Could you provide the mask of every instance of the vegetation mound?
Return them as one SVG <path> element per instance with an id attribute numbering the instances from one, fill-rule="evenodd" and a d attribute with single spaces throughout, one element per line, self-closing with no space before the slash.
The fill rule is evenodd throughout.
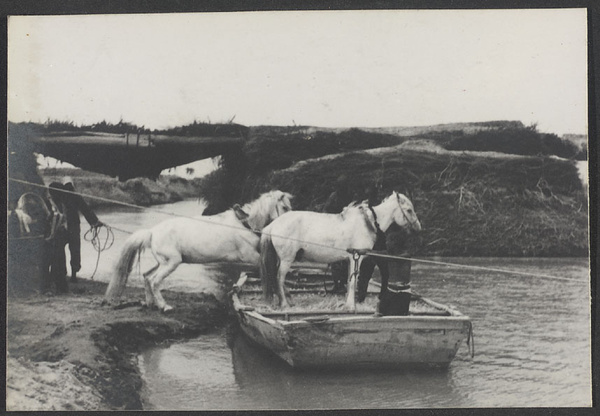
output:
<path id="1" fill-rule="evenodd" d="M 363 152 L 353 152 L 322 160 L 309 160 L 292 168 L 247 177 L 243 189 L 243 199 L 251 199 L 269 189 L 280 189 L 295 194 L 294 209 L 320 211 L 329 194 L 334 191 L 341 177 L 346 178 L 348 187 L 355 192 L 355 199 L 366 199 L 366 189 L 374 185 L 380 185 L 379 197 L 385 197 L 394 189 L 404 193 L 412 200 L 423 225 L 419 255 L 478 256 L 588 256 L 587 211 L 587 200 L 574 162 L 545 156 L 517 157 L 487 157 L 454 152 L 438 153 L 391 149 L 374 154 Z"/>
<path id="2" fill-rule="evenodd" d="M 248 162 L 248 168 L 252 173 L 261 174 L 274 170 L 287 168 L 297 161 L 356 150 L 391 146 L 401 144 L 406 139 L 390 134 L 371 133 L 357 129 L 350 129 L 339 132 L 313 131 L 307 128 L 303 131 L 296 131 L 286 134 L 281 134 L 281 132 L 267 133 L 252 136 L 245 145 L 244 152 Z"/>
<path id="3" fill-rule="evenodd" d="M 466 134 L 461 131 L 457 131 L 433 133 L 421 136 L 426 139 L 435 141 L 448 150 L 492 151 L 510 154 L 529 155 L 553 155 L 564 158 L 582 160 L 587 160 L 586 151 L 570 140 L 562 139 L 554 134 L 539 133 L 534 126 L 522 128 L 506 128 L 481 130 L 471 134 Z"/>
<path id="4" fill-rule="evenodd" d="M 269 128 L 265 126 L 251 128 L 249 140 L 234 162 L 225 160 L 224 166 L 202 180 L 201 193 L 210 204 L 206 214 L 213 214 L 227 208 L 232 201 L 247 201 L 257 197 L 260 193 L 275 188 L 295 194 L 294 209 L 320 210 L 341 177 L 349 178 L 348 186 L 355 192 L 356 199 L 365 199 L 367 186 L 381 184 L 385 192 L 395 189 L 405 193 L 413 199 L 424 223 L 422 255 L 513 256 L 588 256 L 587 215 L 587 196 L 581 185 L 574 162 L 556 158 L 585 158 L 585 152 L 570 142 L 555 135 L 538 132 L 535 126 L 525 127 L 519 122 L 493 122 L 434 126 L 408 130 L 390 128 L 363 130 L 320 129 L 302 126 Z M 463 150 L 478 151 L 477 155 L 458 152 Z M 447 149 L 433 153 L 430 148 Z M 235 177 L 233 186 L 224 186 Z"/>

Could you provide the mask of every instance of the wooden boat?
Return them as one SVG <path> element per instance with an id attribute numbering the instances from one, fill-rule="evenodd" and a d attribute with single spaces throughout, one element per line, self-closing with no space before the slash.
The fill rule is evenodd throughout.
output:
<path id="1" fill-rule="evenodd" d="M 377 285 L 370 285 L 367 298 L 363 303 L 358 304 L 355 313 L 341 310 L 344 300 L 344 294 L 335 294 L 327 291 L 325 281 L 299 273 L 287 275 L 286 283 L 295 306 L 284 310 L 276 309 L 263 301 L 260 280 L 243 275 L 235 285 L 231 295 L 233 306 L 244 334 L 254 342 L 270 350 L 294 368 L 325 367 L 362 368 L 389 368 L 419 365 L 447 367 L 454 358 L 461 343 L 471 339 L 472 329 L 470 318 L 451 308 L 412 293 L 410 299 L 409 313 L 405 316 L 379 316 L 375 314 L 378 290 Z"/>

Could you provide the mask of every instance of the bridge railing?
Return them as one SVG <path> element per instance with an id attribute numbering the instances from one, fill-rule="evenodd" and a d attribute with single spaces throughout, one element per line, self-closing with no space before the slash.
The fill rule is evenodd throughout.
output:
<path id="1" fill-rule="evenodd" d="M 147 146 L 150 147 L 154 146 L 154 139 L 151 134 L 152 133 L 143 134 L 139 133 L 131 133 L 132 137 L 135 134 L 135 147 L 139 147 L 140 146 L 140 142 L 141 140 L 145 140 L 147 142 Z M 126 145 L 127 146 L 131 145 L 130 144 L 130 133 L 125 133 Z"/>

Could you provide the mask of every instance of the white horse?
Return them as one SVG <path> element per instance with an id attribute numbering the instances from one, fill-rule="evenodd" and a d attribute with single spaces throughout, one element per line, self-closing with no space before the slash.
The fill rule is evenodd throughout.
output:
<path id="1" fill-rule="evenodd" d="M 352 257 L 346 249 L 373 249 L 378 230 L 385 232 L 393 222 L 409 230 L 420 231 L 421 226 L 410 200 L 404 195 L 394 192 L 379 205 L 371 208 L 365 201 L 359 204 L 353 203 L 348 206 L 339 214 L 330 214 L 305 211 L 292 211 L 278 218 L 263 230 L 260 252 L 261 259 L 260 270 L 264 294 L 268 302 L 272 300 L 273 285 L 276 285 L 280 308 L 289 306 L 285 291 L 284 281 L 292 263 L 297 260 L 303 260 L 321 263 L 330 263 Z M 356 276 L 352 274 L 349 282 L 345 307 L 351 311 L 355 308 L 355 294 Z"/>
<path id="2" fill-rule="evenodd" d="M 158 264 L 143 274 L 145 285 L 146 306 L 156 306 L 163 311 L 173 309 L 165 301 L 160 292 L 160 284 L 168 276 L 182 263 L 194 264 L 228 262 L 238 262 L 258 265 L 260 258 L 258 251 L 260 239 L 259 232 L 276 218 L 290 210 L 292 194 L 276 190 L 261 195 L 258 199 L 241 207 L 237 204 L 231 209 L 213 216 L 200 216 L 193 218 L 174 218 L 163 222 L 150 229 L 137 231 L 126 240 L 105 295 L 105 300 L 111 302 L 117 299 L 123 292 L 137 254 L 142 250 L 149 247 Z"/>

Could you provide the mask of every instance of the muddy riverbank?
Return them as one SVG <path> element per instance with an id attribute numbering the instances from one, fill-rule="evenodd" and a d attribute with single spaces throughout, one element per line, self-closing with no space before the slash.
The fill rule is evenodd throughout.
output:
<path id="1" fill-rule="evenodd" d="M 143 290 L 139 288 L 127 288 L 121 304 L 114 306 L 102 305 L 102 297 L 106 287 L 105 283 L 82 279 L 75 285 L 71 285 L 71 293 L 57 296 L 35 295 L 23 298 L 9 298 L 7 307 L 7 410 L 129 410 L 142 409 L 140 390 L 142 383 L 135 356 L 145 347 L 172 340 L 190 338 L 211 332 L 224 325 L 227 319 L 227 307 L 210 294 L 197 293 L 193 294 L 163 291 L 165 298 L 175 309 L 167 314 L 142 308 Z"/>

